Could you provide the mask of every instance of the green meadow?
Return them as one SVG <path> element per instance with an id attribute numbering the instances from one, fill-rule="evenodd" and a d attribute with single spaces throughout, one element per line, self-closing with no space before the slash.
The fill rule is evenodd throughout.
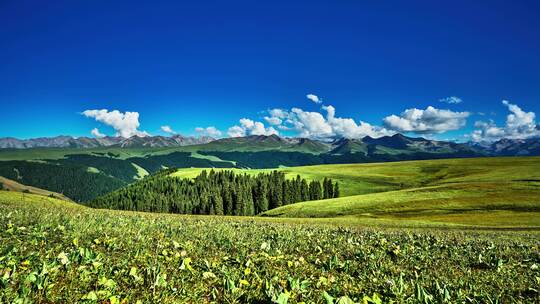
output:
<path id="1" fill-rule="evenodd" d="M 540 228 L 540 157 L 502 157 L 494 158 L 451 159 L 362 164 L 324 165 L 275 169 L 285 172 L 290 178 L 299 174 L 306 179 L 321 179 L 328 177 L 339 182 L 342 196 L 340 198 L 306 202 L 288 205 L 265 212 L 263 216 L 302 218 L 323 218 L 350 223 L 374 225 L 416 226 L 420 223 L 431 226 L 438 225 L 531 228 Z M 198 175 L 202 169 L 180 169 L 172 175 L 189 178 Z M 235 171 L 256 174 L 270 169 L 256 170 L 234 169 Z"/>
<path id="2" fill-rule="evenodd" d="M 332 178 L 340 183 L 343 197 L 287 205 L 254 217 L 180 215 L 94 209 L 48 196 L 13 191 L 0 191 L 0 303 L 341 303 L 538 303 L 540 299 L 540 157 L 436 160 L 390 163 L 333 165 L 281 168 L 291 178 L 298 174 L 307 179 Z M 202 169 L 180 169 L 172 175 L 189 178 L 195 177 Z M 248 174 L 256 174 L 264 170 L 242 170 Z"/>
<path id="3" fill-rule="evenodd" d="M 330 219 L 303 219 L 256 217 L 192 216 L 92 209 L 70 202 L 48 197 L 11 191 L 0 191 L 0 303 L 373 303 L 534 303 L 540 300 L 540 264 L 539 237 L 537 231 L 443 229 L 439 227 L 407 228 L 364 227 L 352 222 Z"/>

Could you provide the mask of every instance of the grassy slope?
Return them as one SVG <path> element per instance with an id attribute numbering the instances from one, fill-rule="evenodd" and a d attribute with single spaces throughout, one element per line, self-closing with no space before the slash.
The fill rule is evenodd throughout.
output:
<path id="1" fill-rule="evenodd" d="M 390 220 L 413 220 L 487 226 L 540 227 L 540 157 L 518 158 L 504 158 L 460 159 L 379 164 L 371 167 L 372 173 L 382 173 L 385 178 L 392 177 L 405 181 L 407 189 L 345 197 L 329 200 L 299 203 L 268 211 L 265 215 L 272 216 L 301 217 L 354 217 L 360 220 L 376 218 Z M 364 165 L 350 165 L 351 169 L 362 170 Z M 411 184 L 415 188 L 407 188 Z"/>
<path id="2" fill-rule="evenodd" d="M 159 214 L 90 209 L 73 203 L 40 196 L 0 191 L 0 281 L 2 288 L 0 302 L 43 303 L 118 303 L 135 303 L 138 299 L 145 303 L 269 303 L 287 295 L 289 303 L 330 303 L 323 297 L 325 293 L 335 298 L 347 295 L 356 303 L 376 293 L 387 303 L 428 303 L 427 297 L 437 302 L 446 296 L 446 303 L 535 302 L 539 300 L 538 269 L 540 258 L 538 251 L 538 233 L 509 231 L 505 232 L 416 229 L 348 228 L 319 225 L 320 219 L 245 218 Z"/>
<path id="3" fill-rule="evenodd" d="M 481 158 L 416 161 L 364 164 L 326 165 L 284 168 L 279 169 L 291 176 L 299 174 L 307 178 L 319 179 L 329 177 L 340 182 L 342 197 L 337 199 L 308 202 L 290 205 L 269 211 L 264 215 L 286 217 L 337 218 L 344 221 L 371 224 L 387 224 L 402 225 L 404 220 L 420 223 L 515 227 L 540 227 L 540 157 L 509 157 L 505 158 Z M 181 169 L 173 175 L 185 177 L 195 177 L 202 169 Z M 241 170 L 247 173 L 254 174 L 264 170 Z"/>
<path id="4" fill-rule="evenodd" d="M 285 152 L 289 151 L 309 153 L 320 153 L 328 151 L 328 147 L 318 146 L 311 146 L 281 145 L 274 143 L 259 143 L 255 145 L 252 141 L 247 140 L 243 143 L 218 142 L 213 142 L 206 144 L 175 147 L 153 147 L 131 148 L 106 147 L 90 148 L 41 148 L 19 149 L 0 149 L 0 161 L 9 160 L 28 160 L 51 159 L 62 159 L 65 155 L 76 154 L 86 154 L 97 155 L 93 153 L 106 153 L 110 152 L 117 155 L 121 159 L 126 159 L 132 157 L 142 157 L 148 155 L 164 155 L 176 152 L 191 152 L 193 157 L 208 158 L 196 152 L 201 151 L 258 151 L 279 150 Z M 224 161 L 216 157 L 212 160 Z"/>
<path id="5" fill-rule="evenodd" d="M 50 191 L 35 187 L 29 186 L 24 185 L 15 181 L 8 179 L 4 177 L 0 176 L 0 182 L 3 186 L 4 190 L 14 191 L 15 192 L 20 192 L 27 191 L 31 194 L 36 194 L 42 196 L 48 196 L 53 195 L 57 198 L 68 201 L 71 200 L 62 194 L 55 192 Z"/>
<path id="6" fill-rule="evenodd" d="M 100 156 L 92 153 L 105 153 L 110 152 L 116 154 L 118 154 L 120 159 L 126 159 L 132 157 L 137 157 L 156 152 L 161 150 L 164 148 L 133 148 L 129 149 L 121 148 L 92 148 L 84 149 L 62 148 L 34 148 L 30 149 L 0 149 L 0 161 L 9 160 L 25 160 L 48 159 L 59 159 L 64 158 L 65 155 L 76 154 L 88 154 Z"/>

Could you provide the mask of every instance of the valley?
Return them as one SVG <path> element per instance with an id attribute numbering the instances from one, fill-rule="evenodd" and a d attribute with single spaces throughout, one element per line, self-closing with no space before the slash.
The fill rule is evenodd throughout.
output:
<path id="1" fill-rule="evenodd" d="M 531 303 L 538 300 L 538 281 L 540 225 L 540 156 L 443 158 L 448 151 L 429 154 L 430 158 L 444 159 L 410 160 L 403 155 L 419 156 L 416 152 L 392 154 L 405 148 L 392 141 L 384 140 L 386 159 L 394 155 L 398 161 L 382 162 L 365 158 L 374 148 L 349 141 L 333 152 L 314 153 L 323 146 L 316 145 L 302 152 L 292 151 L 275 137 L 259 137 L 268 143 L 252 150 L 248 144 L 229 144 L 253 139 L 228 139 L 219 151 L 204 151 L 200 146 L 123 148 L 115 147 L 84 149 L 63 148 L 0 150 L 0 172 L 3 188 L 0 192 L 0 302 L 150 303 L 155 302 L 244 303 L 248 302 L 301 303 L 489 303 L 493 301 Z M 362 163 L 339 163 L 340 159 L 355 159 Z M 277 144 L 286 151 L 266 149 Z"/>

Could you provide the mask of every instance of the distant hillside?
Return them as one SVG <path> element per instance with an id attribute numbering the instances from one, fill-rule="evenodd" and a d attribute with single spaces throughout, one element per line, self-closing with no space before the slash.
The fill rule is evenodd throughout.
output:
<path id="1" fill-rule="evenodd" d="M 76 142 L 88 146 L 95 144 L 106 145 L 88 148 L 82 148 L 72 144 L 74 139 L 69 137 L 58 137 L 47 140 L 39 138 L 34 144 L 52 143 L 67 146 L 63 148 L 46 147 L 22 149 L 0 149 L 0 175 L 23 184 L 61 193 L 77 201 L 87 201 L 123 186 L 134 182 L 145 176 L 166 168 L 246 168 L 255 169 L 289 167 L 328 164 L 340 164 L 386 162 L 393 161 L 483 157 L 487 156 L 540 155 L 540 144 L 538 139 L 518 140 L 503 140 L 488 144 L 470 144 L 438 141 L 421 138 L 413 138 L 398 134 L 377 138 L 350 139 L 342 138 L 329 142 L 301 138 L 285 138 L 274 135 L 270 136 L 261 135 L 213 140 L 206 138 L 195 139 L 179 136 L 132 137 L 126 140 L 114 137 L 96 139 L 78 138 Z M 33 173 L 23 175 L 24 180 L 17 179 L 16 171 L 21 168 Z M 76 187 L 77 179 L 90 181 L 83 187 Z M 199 141 L 211 141 L 203 144 L 195 144 Z"/>
<path id="2" fill-rule="evenodd" d="M 21 184 L 60 193 L 78 202 L 87 201 L 99 196 L 117 189 L 127 184 L 126 182 L 118 178 L 105 174 L 101 171 L 77 164 L 70 164 L 66 163 L 62 164 L 32 161 L 4 161 L 0 163 L 0 176 Z"/>
<path id="3" fill-rule="evenodd" d="M 540 155 L 540 138 L 531 138 L 527 139 L 502 139 L 498 141 L 491 143 L 487 143 L 471 144 L 474 148 L 480 149 L 486 152 L 491 155 L 510 156 L 536 156 Z"/>
<path id="4" fill-rule="evenodd" d="M 39 195 L 43 196 L 52 197 L 59 199 L 66 200 L 71 200 L 62 194 L 42 189 L 36 187 L 28 186 L 22 184 L 4 177 L 0 176 L 0 190 L 20 192 Z"/>
<path id="5" fill-rule="evenodd" d="M 436 160 L 370 164 L 331 165 L 289 168 L 292 174 L 298 173 L 302 176 L 327 176 L 339 182 L 344 196 L 338 198 L 292 204 L 267 211 L 262 215 L 278 217 L 335 218 L 353 218 L 359 221 L 388 221 L 403 220 L 446 223 L 458 223 L 466 225 L 493 226 L 538 226 L 540 217 L 540 157 L 500 157 L 488 158 Z"/>
<path id="6" fill-rule="evenodd" d="M 276 135 L 264 136 L 266 135 L 253 135 L 244 137 L 225 138 L 213 141 L 207 144 L 197 146 L 198 151 L 242 152 L 278 151 L 287 152 L 296 152 L 317 154 L 329 152 L 332 146 L 330 143 L 304 138 L 290 138 L 280 137 Z"/>

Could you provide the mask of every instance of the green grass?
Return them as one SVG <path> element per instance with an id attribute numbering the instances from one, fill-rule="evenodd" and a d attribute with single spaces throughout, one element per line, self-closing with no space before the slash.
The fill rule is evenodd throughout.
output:
<path id="1" fill-rule="evenodd" d="M 396 162 L 386 163 L 328 165 L 282 168 L 278 168 L 292 178 L 298 174 L 307 179 L 321 179 L 328 177 L 340 183 L 342 197 L 335 199 L 298 203 L 289 205 L 266 212 L 264 216 L 323 218 L 346 218 L 357 223 L 375 225 L 392 222 L 397 226 L 407 226 L 411 223 L 426 223 L 434 225 L 464 225 L 468 226 L 540 228 L 540 157 L 501 157 L 494 158 L 452 159 Z M 202 169 L 179 169 L 174 175 L 187 178 L 195 177 Z M 235 171 L 256 174 L 267 170 L 234 169 Z"/>
<path id="2" fill-rule="evenodd" d="M 73 203 L 40 196 L 0 191 L 0 303 L 11 303 L 153 303 L 268 303 L 272 302 L 289 303 L 377 303 L 379 297 L 383 303 L 530 303 L 539 302 L 540 282 L 539 234 L 519 231 L 470 231 L 458 229 L 423 229 L 363 228 L 348 225 L 348 219 L 294 219 L 171 215 L 90 209 Z"/>
<path id="3" fill-rule="evenodd" d="M 502 182 L 509 181 L 517 182 L 529 180 L 535 180 L 540 181 L 540 157 L 498 157 L 496 158 L 477 158 L 411 161 L 379 163 L 355 164 L 337 164 L 279 168 L 275 169 L 234 169 L 238 172 L 244 172 L 250 174 L 255 174 L 269 170 L 280 170 L 292 177 L 298 174 L 309 179 L 321 179 L 328 177 L 340 182 L 342 196 L 346 196 L 403 189 L 448 183 L 463 182 Z M 181 169 L 174 175 L 185 177 L 194 177 L 199 174 L 201 170 L 210 170 L 198 168 L 190 168 L 188 169 Z"/>
<path id="4" fill-rule="evenodd" d="M 23 192 L 31 194 L 34 194 L 42 196 L 53 196 L 56 198 L 69 201 L 70 199 L 62 194 L 50 191 L 35 187 L 24 185 L 18 182 L 0 176 L 0 186 L 1 184 L 0 190 L 4 190 L 18 192 Z"/>
<path id="5" fill-rule="evenodd" d="M 139 179 L 144 178 L 144 177 L 149 175 L 148 171 L 138 165 L 134 163 L 130 163 L 137 169 L 137 176 L 136 174 L 135 179 Z"/>
<path id="6" fill-rule="evenodd" d="M 142 157 L 146 155 L 158 155 L 167 154 L 178 151 L 183 152 L 192 150 L 187 147 L 166 148 L 158 147 L 130 148 L 106 147 L 100 147 L 98 148 L 41 148 L 19 149 L 0 149 L 0 161 L 15 160 L 31 160 L 54 159 L 63 159 L 66 155 L 77 154 L 87 154 L 97 156 L 103 156 L 105 155 L 95 153 L 112 153 L 118 156 L 119 159 L 125 159 L 133 157 Z"/>

